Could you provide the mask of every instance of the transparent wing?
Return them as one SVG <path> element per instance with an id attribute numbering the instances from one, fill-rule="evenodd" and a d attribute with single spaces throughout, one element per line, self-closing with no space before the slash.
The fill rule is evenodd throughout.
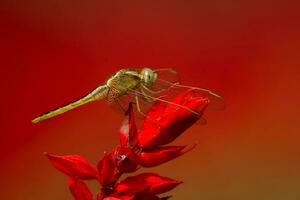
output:
<path id="1" fill-rule="evenodd" d="M 155 102 L 159 101 L 163 103 L 170 104 L 174 105 L 176 107 L 180 107 L 186 109 L 195 114 L 199 114 L 198 113 L 186 107 L 172 103 L 171 101 L 175 96 L 188 89 L 193 89 L 200 96 L 207 97 L 210 101 L 208 108 L 208 110 L 223 110 L 225 107 L 225 102 L 221 96 L 209 90 L 180 84 L 180 78 L 177 72 L 170 68 L 162 68 L 153 70 L 157 73 L 157 78 L 151 90 L 148 90 L 142 86 L 138 88 L 134 89 L 129 89 L 126 95 L 116 98 L 114 97 L 114 93 L 111 94 L 112 98 L 108 97 L 108 99 L 112 99 L 114 100 L 110 102 L 111 107 L 120 112 L 124 113 L 128 108 L 129 103 L 132 102 L 134 103 L 138 112 L 140 117 L 145 117 L 149 109 Z M 201 117 L 197 124 L 206 124 L 206 120 L 202 117 Z"/>
<path id="2" fill-rule="evenodd" d="M 178 84 L 173 84 L 169 90 L 171 95 L 173 93 L 177 93 L 180 91 L 188 89 L 193 89 L 197 96 L 202 96 L 208 98 L 210 102 L 207 108 L 208 111 L 221 111 L 225 109 L 226 107 L 226 103 L 223 97 L 220 95 L 210 90 L 202 88 L 184 85 Z"/>
<path id="3" fill-rule="evenodd" d="M 171 85 L 178 84 L 180 83 L 180 78 L 178 72 L 171 68 L 161 68 L 159 69 L 154 69 L 154 71 L 157 75 L 157 78 L 154 84 L 152 89 L 155 91 L 158 91 L 163 92 L 169 89 Z"/>
<path id="4" fill-rule="evenodd" d="M 140 117 L 144 117 L 147 113 L 151 107 L 155 102 L 155 100 L 157 97 L 153 94 L 148 94 L 145 92 L 140 89 L 142 88 L 138 88 L 136 89 L 132 89 L 127 93 L 128 95 L 134 103 L 136 107 L 136 110 L 139 112 L 140 116 Z"/>
<path id="5" fill-rule="evenodd" d="M 133 98 L 135 101 L 136 108 L 141 117 L 147 117 L 147 113 L 153 104 L 157 102 L 173 105 L 175 107 L 179 107 L 187 110 L 194 114 L 199 115 L 197 112 L 189 108 L 182 105 L 177 104 L 170 101 L 172 99 L 170 96 L 172 95 L 162 95 L 158 97 L 154 96 L 151 96 L 151 94 L 147 94 L 146 92 L 141 89 L 137 90 L 130 90 L 128 93 L 132 100 Z M 206 122 L 205 118 L 201 117 L 197 122 L 198 125 L 204 125 L 207 123 Z M 166 100 L 169 99 L 171 99 L 170 100 Z"/>
<path id="6" fill-rule="evenodd" d="M 207 110 L 212 111 L 220 111 L 225 109 L 226 105 L 224 98 L 220 95 L 210 90 L 198 87 L 189 86 L 180 84 L 179 79 L 180 78 L 176 79 L 179 81 L 173 80 L 166 80 L 162 78 L 158 78 L 156 84 L 159 86 L 156 86 L 163 89 L 160 94 L 162 96 L 166 96 L 169 100 L 173 98 L 180 93 L 187 89 L 192 89 L 200 96 L 207 97 L 210 101 L 209 105 L 207 109 Z"/>
<path id="7" fill-rule="evenodd" d="M 127 95 L 123 95 L 125 96 L 119 97 L 117 98 L 112 101 L 109 101 L 107 102 L 110 108 L 114 111 L 123 115 L 125 115 L 128 109 L 128 105 L 133 102 L 134 102 L 134 98 L 133 100 L 130 96 Z"/>
<path id="8" fill-rule="evenodd" d="M 124 114 L 127 112 L 129 104 L 133 102 L 135 102 L 134 98 L 128 95 L 119 96 L 117 91 L 110 89 L 108 92 L 107 98 L 107 102 L 110 108 L 114 111 L 119 113 Z"/>
<path id="9" fill-rule="evenodd" d="M 189 89 L 194 89 L 196 93 L 200 96 L 202 96 L 207 97 L 210 101 L 210 103 L 207 110 L 213 111 L 217 111 L 224 110 L 226 106 L 225 100 L 224 100 L 222 96 L 214 92 L 207 89 L 196 87 L 184 85 L 180 84 L 180 77 L 179 75 L 174 69 L 170 68 L 163 68 L 159 69 L 154 69 L 154 70 L 157 74 L 157 79 L 153 86 L 153 90 L 156 91 L 160 91 L 157 96 L 165 96 L 169 100 L 173 98 L 178 94 L 184 90 Z M 152 96 L 154 95 L 153 93 Z"/>
<path id="10" fill-rule="evenodd" d="M 140 119 L 144 117 L 147 113 L 153 103 L 146 100 L 144 95 L 137 89 L 133 90 L 134 89 L 130 89 L 125 95 L 119 96 L 116 93 L 116 91 L 110 90 L 107 97 L 107 102 L 110 108 L 114 111 L 123 115 L 128 111 L 128 107 L 130 103 L 133 103 L 137 110 L 139 109 L 139 112 L 137 112 L 137 118 Z M 138 109 L 137 106 L 137 97 L 139 101 L 139 107 Z"/>

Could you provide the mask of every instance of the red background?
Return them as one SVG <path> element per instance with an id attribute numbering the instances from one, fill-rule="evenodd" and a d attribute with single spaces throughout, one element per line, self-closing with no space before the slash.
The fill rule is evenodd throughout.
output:
<path id="1" fill-rule="evenodd" d="M 122 117 L 110 110 L 104 102 L 97 102 L 36 125 L 31 124 L 31 119 L 42 113 L 80 97 L 102 83 L 114 72 L 123 67 L 133 66 L 174 67 L 181 75 L 183 83 L 212 89 L 222 94 L 227 102 L 227 110 L 219 113 L 207 113 L 208 125 L 192 127 L 174 143 L 179 144 L 192 144 L 195 140 L 199 141 L 198 147 L 188 154 L 176 160 L 150 170 L 166 176 L 182 180 L 186 182 L 171 192 L 175 199 L 208 199 L 248 200 L 257 199 L 288 200 L 300 199 L 300 177 L 299 94 L 299 65 L 300 25 L 299 4 L 291 1 L 282 2 L 250 0 L 242 1 L 91 1 L 1 1 L 0 13 L 1 21 L 1 52 L 0 85 L 1 89 L 0 136 L 1 163 L 0 168 L 0 200 L 71 199 L 67 186 L 67 178 L 53 168 L 43 154 L 44 151 L 60 154 L 80 154 L 95 163 L 101 157 L 103 150 L 108 150 L 117 144 L 117 133 Z"/>

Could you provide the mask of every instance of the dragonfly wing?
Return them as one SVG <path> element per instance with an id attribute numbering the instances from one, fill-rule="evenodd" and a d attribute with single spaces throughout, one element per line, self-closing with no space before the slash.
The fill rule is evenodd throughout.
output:
<path id="1" fill-rule="evenodd" d="M 226 103 L 223 97 L 220 95 L 212 91 L 206 89 L 195 87 L 187 86 L 183 85 L 179 85 L 177 86 L 173 86 L 178 89 L 180 88 L 185 89 L 189 88 L 192 89 L 193 89 L 194 93 L 198 96 L 202 96 L 208 98 L 209 100 L 209 104 L 206 110 L 209 111 L 220 111 L 225 110 L 226 106 Z"/>
<path id="2" fill-rule="evenodd" d="M 164 91 L 169 89 L 171 85 L 180 83 L 180 78 L 178 73 L 174 69 L 168 68 L 162 68 L 160 69 L 154 69 L 154 71 L 157 75 L 157 79 L 156 80 L 152 87 L 153 90 L 158 91 Z"/>
<path id="3" fill-rule="evenodd" d="M 210 103 L 208 107 L 208 110 L 224 110 L 226 106 L 226 104 L 223 98 L 219 95 L 212 91 L 202 88 L 184 85 L 180 84 L 180 78 L 177 72 L 174 70 L 170 68 L 161 68 L 163 69 L 158 69 L 154 70 L 157 74 L 157 79 L 153 86 L 153 90 L 160 90 L 162 91 L 161 95 L 165 96 L 169 99 L 171 99 L 181 92 L 187 89 L 194 89 L 195 93 L 198 93 L 199 96 L 207 97 L 210 101 Z"/>
<path id="4" fill-rule="evenodd" d="M 134 90 L 130 91 L 126 94 L 119 96 L 121 95 L 116 94 L 116 91 L 110 90 L 109 90 L 107 98 L 107 102 L 110 108 L 114 111 L 118 113 L 120 113 L 124 115 L 127 112 L 129 104 L 132 103 L 135 105 L 136 105 L 136 92 L 135 94 Z M 145 112 L 148 110 L 144 109 L 148 106 L 144 105 L 142 107 L 143 112 Z"/>
<path id="5" fill-rule="evenodd" d="M 123 95 L 123 96 L 117 98 L 112 101 L 107 101 L 110 108 L 114 111 L 118 113 L 120 113 L 124 115 L 127 112 L 129 104 L 132 103 L 134 103 L 134 99 L 127 95 Z"/>
<path id="6" fill-rule="evenodd" d="M 135 101 L 135 102 L 137 109 L 140 115 L 139 116 L 145 117 L 145 116 L 150 109 L 153 104 L 158 102 L 164 104 L 171 104 L 176 108 L 176 107 L 180 107 L 188 110 L 192 112 L 192 113 L 196 113 L 196 111 L 191 110 L 188 108 L 178 104 L 172 104 L 173 103 L 169 100 L 165 100 L 167 99 L 162 97 L 151 96 L 151 94 L 147 94 L 146 92 L 141 89 L 139 90 L 133 90 L 129 92 L 129 94 L 131 97 L 131 99 L 139 99 Z M 203 125 L 207 124 L 206 119 L 202 117 L 197 121 L 196 125 Z M 165 97 L 170 98 L 170 96 L 167 96 Z M 149 101 L 149 99 L 152 99 L 152 101 Z"/>
<path id="7" fill-rule="evenodd" d="M 220 95 L 212 91 L 202 88 L 184 85 L 177 83 L 170 83 L 166 82 L 164 83 L 170 87 L 161 94 L 163 96 L 164 96 L 169 100 L 173 98 L 180 93 L 185 91 L 188 89 L 193 89 L 196 96 L 202 96 L 208 98 L 210 102 L 207 109 L 209 111 L 221 111 L 225 109 L 226 107 L 226 103 L 223 97 Z"/>

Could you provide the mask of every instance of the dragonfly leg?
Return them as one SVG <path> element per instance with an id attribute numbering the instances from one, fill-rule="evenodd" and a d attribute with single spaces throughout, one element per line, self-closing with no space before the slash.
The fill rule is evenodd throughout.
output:
<path id="1" fill-rule="evenodd" d="M 142 116 L 147 117 L 147 115 L 141 110 L 138 96 L 135 96 L 137 110 Z"/>
<path id="2" fill-rule="evenodd" d="M 155 91 L 151 89 L 150 89 L 144 85 L 142 84 L 141 84 L 143 88 L 149 92 L 154 94 L 158 94 L 164 91 L 166 90 L 164 89 L 160 89 Z"/>
<path id="3" fill-rule="evenodd" d="M 203 88 L 195 87 L 193 86 L 183 85 L 179 83 L 175 83 L 170 86 L 170 88 L 176 88 L 174 87 L 182 88 L 186 88 L 191 89 L 197 92 L 200 92 L 200 96 L 202 96 L 207 97 L 210 101 L 208 108 L 212 108 L 212 110 L 224 110 L 226 106 L 226 103 L 223 97 L 220 95 L 210 90 Z"/>
<path id="4" fill-rule="evenodd" d="M 143 97 L 147 102 L 152 103 L 163 98 L 164 97 L 168 95 L 161 95 L 157 97 L 153 97 L 149 95 L 148 96 L 142 88 L 140 90 L 142 94 Z"/>
<path id="5" fill-rule="evenodd" d="M 202 88 L 196 87 L 185 85 L 183 85 L 178 83 L 175 83 L 169 87 L 179 87 L 192 89 L 197 90 L 203 91 L 208 93 L 209 94 L 218 98 L 222 98 L 220 95 L 210 90 Z"/>
<path id="6" fill-rule="evenodd" d="M 152 103 L 154 102 L 154 98 L 152 98 L 149 94 L 148 96 L 142 88 L 140 90 L 143 98 L 147 101 L 147 102 Z"/>
<path id="7" fill-rule="evenodd" d="M 136 94 L 135 98 L 137 102 L 135 103 L 139 104 L 138 100 L 138 95 L 146 99 L 147 98 L 151 99 L 152 102 L 160 101 L 164 103 L 166 103 L 172 105 L 176 107 L 185 109 L 196 115 L 200 115 L 200 114 L 192 109 L 189 108 L 183 105 L 182 105 L 172 102 L 165 100 L 160 97 L 159 98 L 155 97 L 152 97 L 144 93 L 137 91 L 135 91 L 135 96 Z"/>
<path id="8" fill-rule="evenodd" d="M 159 129 L 160 127 L 156 121 L 147 115 L 141 110 L 138 96 L 135 96 L 137 110 L 140 114 L 153 122 L 153 124 L 155 124 Z"/>

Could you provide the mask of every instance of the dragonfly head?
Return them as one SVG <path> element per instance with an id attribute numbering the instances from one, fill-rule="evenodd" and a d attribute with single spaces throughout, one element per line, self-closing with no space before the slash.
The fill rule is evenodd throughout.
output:
<path id="1" fill-rule="evenodd" d="M 145 86 L 151 89 L 153 85 L 157 78 L 157 73 L 151 69 L 149 68 L 143 68 L 140 73 L 140 77 L 142 81 Z"/>

